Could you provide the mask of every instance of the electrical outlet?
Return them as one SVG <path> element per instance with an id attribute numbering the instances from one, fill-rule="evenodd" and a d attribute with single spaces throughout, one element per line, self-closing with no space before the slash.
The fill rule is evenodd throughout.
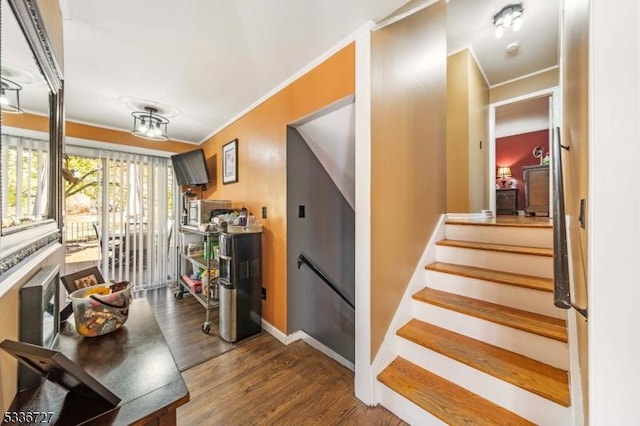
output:
<path id="1" fill-rule="evenodd" d="M 265 300 L 266 300 L 267 296 L 267 292 L 266 288 L 262 287 L 261 290 L 262 288 L 262 299 Z"/>
<path id="2" fill-rule="evenodd" d="M 267 218 L 267 208 L 268 207 L 264 206 L 262 208 L 262 218 L 265 219 Z"/>

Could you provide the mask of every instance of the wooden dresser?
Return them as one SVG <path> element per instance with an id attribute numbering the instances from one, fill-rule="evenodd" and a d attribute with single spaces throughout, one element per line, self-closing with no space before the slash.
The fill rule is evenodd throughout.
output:
<path id="1" fill-rule="evenodd" d="M 518 189 L 512 188 L 507 188 L 503 189 L 496 189 L 496 206 L 497 214 L 502 215 L 511 215 L 517 213 L 517 205 Z"/>
<path id="2" fill-rule="evenodd" d="M 525 188 L 525 213 L 539 216 L 549 216 L 549 165 L 535 165 L 533 166 L 525 166 L 522 168 Z"/>

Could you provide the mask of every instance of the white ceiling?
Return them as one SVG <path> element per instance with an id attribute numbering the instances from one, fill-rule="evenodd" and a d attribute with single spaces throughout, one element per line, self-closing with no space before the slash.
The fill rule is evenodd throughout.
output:
<path id="1" fill-rule="evenodd" d="M 172 139 L 193 142 L 201 142 L 228 121 L 369 21 L 381 19 L 403 4 L 407 0 L 242 0 L 226 1 L 194 0 L 178 2 L 171 0 L 61 0 L 64 22 L 66 111 L 68 119 L 128 130 L 132 124 L 130 111 L 122 101 L 148 100 L 147 104 L 157 105 L 170 115 L 169 135 Z"/>
<path id="2" fill-rule="evenodd" d="M 65 79 L 65 103 L 67 119 L 129 131 L 132 124 L 131 107 L 146 105 L 158 106 L 170 118 L 169 135 L 172 139 L 199 143 L 261 98 L 371 20 L 379 21 L 408 1 L 404 0 L 242 0 L 228 1 L 193 0 L 180 2 L 164 0 L 59 0 L 64 17 Z M 558 0 L 524 0 L 524 26 L 519 33 L 506 32 L 500 41 L 493 36 L 492 15 L 508 2 L 497 0 L 450 0 L 447 9 L 448 49 L 450 53 L 471 45 L 491 85 L 557 65 Z M 3 13 L 3 63 L 28 68 L 24 55 L 13 55 L 13 44 L 19 45 L 19 37 L 9 35 L 13 24 L 4 25 L 7 14 Z M 506 44 L 517 39 L 521 45 L 518 55 L 510 58 L 504 51 Z M 37 104 L 46 105 L 46 95 L 30 109 L 39 112 Z M 30 106 L 30 94 L 24 92 L 23 103 Z M 3 10 L 7 10 L 6 0 L 2 0 Z"/>
<path id="3" fill-rule="evenodd" d="M 21 104 L 26 111 L 38 113 L 46 113 L 48 106 L 48 87 L 36 63 L 25 38 L 20 36 L 21 30 L 9 7 L 7 0 L 2 0 L 1 24 L 2 53 L 0 57 L 1 61 L 1 76 L 22 86 L 20 93 Z"/>
<path id="4" fill-rule="evenodd" d="M 559 27 L 559 17 L 560 5 L 559 0 L 514 0 L 513 3 L 522 3 L 524 8 L 522 29 L 516 33 L 507 29 L 501 39 L 495 39 L 492 17 L 503 7 L 511 3 L 507 0 L 450 0 L 447 9 L 447 44 L 449 55 L 470 45 L 491 86 L 558 65 Z M 512 56 L 506 53 L 505 48 L 510 42 L 518 42 L 520 46 L 517 54 Z"/>

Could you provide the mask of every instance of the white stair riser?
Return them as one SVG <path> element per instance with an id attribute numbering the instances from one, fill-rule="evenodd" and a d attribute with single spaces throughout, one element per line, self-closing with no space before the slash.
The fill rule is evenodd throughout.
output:
<path id="1" fill-rule="evenodd" d="M 437 251 L 437 259 L 438 261 L 501 271 L 547 278 L 553 278 L 553 258 L 551 257 L 509 253 L 485 250 L 452 247 L 439 245 Z"/>
<path id="2" fill-rule="evenodd" d="M 412 425 L 419 426 L 441 426 L 446 424 L 409 400 L 392 390 L 382 383 L 378 382 L 379 400 L 382 405 L 404 421 Z"/>
<path id="3" fill-rule="evenodd" d="M 567 425 L 571 413 L 568 408 L 506 382 L 426 348 L 399 337 L 399 355 L 411 362 L 488 400 L 508 410 L 537 424 L 558 425 Z"/>
<path id="4" fill-rule="evenodd" d="M 552 228 L 529 228 L 502 226 L 462 225 L 447 224 L 445 230 L 446 239 L 452 240 L 467 241 L 535 247 L 553 248 L 553 243 Z"/>
<path id="5" fill-rule="evenodd" d="M 561 369 L 568 370 L 568 347 L 566 343 L 491 322 L 426 303 L 414 301 L 413 313 L 415 318 L 437 326 L 529 357 Z"/>
<path id="6" fill-rule="evenodd" d="M 566 319 L 566 310 L 556 308 L 553 302 L 553 293 L 513 286 L 433 271 L 427 270 L 426 279 L 427 287 L 493 303 L 511 307 L 522 310 L 562 319 Z"/>

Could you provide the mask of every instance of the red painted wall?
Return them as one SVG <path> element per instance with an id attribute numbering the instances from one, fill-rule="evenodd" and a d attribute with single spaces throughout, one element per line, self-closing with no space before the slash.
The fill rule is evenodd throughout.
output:
<path id="1" fill-rule="evenodd" d="M 517 208 L 522 211 L 525 205 L 524 184 L 522 167 L 524 166 L 540 164 L 540 160 L 534 157 L 532 153 L 535 147 L 539 145 L 543 146 L 543 158 L 549 151 L 548 129 L 533 132 L 510 136 L 496 139 L 496 167 L 506 166 L 511 168 L 512 177 L 507 178 L 506 187 L 509 187 L 509 182 L 512 178 L 517 180 L 518 195 Z M 501 185 L 501 178 L 499 177 L 495 182 Z"/>

